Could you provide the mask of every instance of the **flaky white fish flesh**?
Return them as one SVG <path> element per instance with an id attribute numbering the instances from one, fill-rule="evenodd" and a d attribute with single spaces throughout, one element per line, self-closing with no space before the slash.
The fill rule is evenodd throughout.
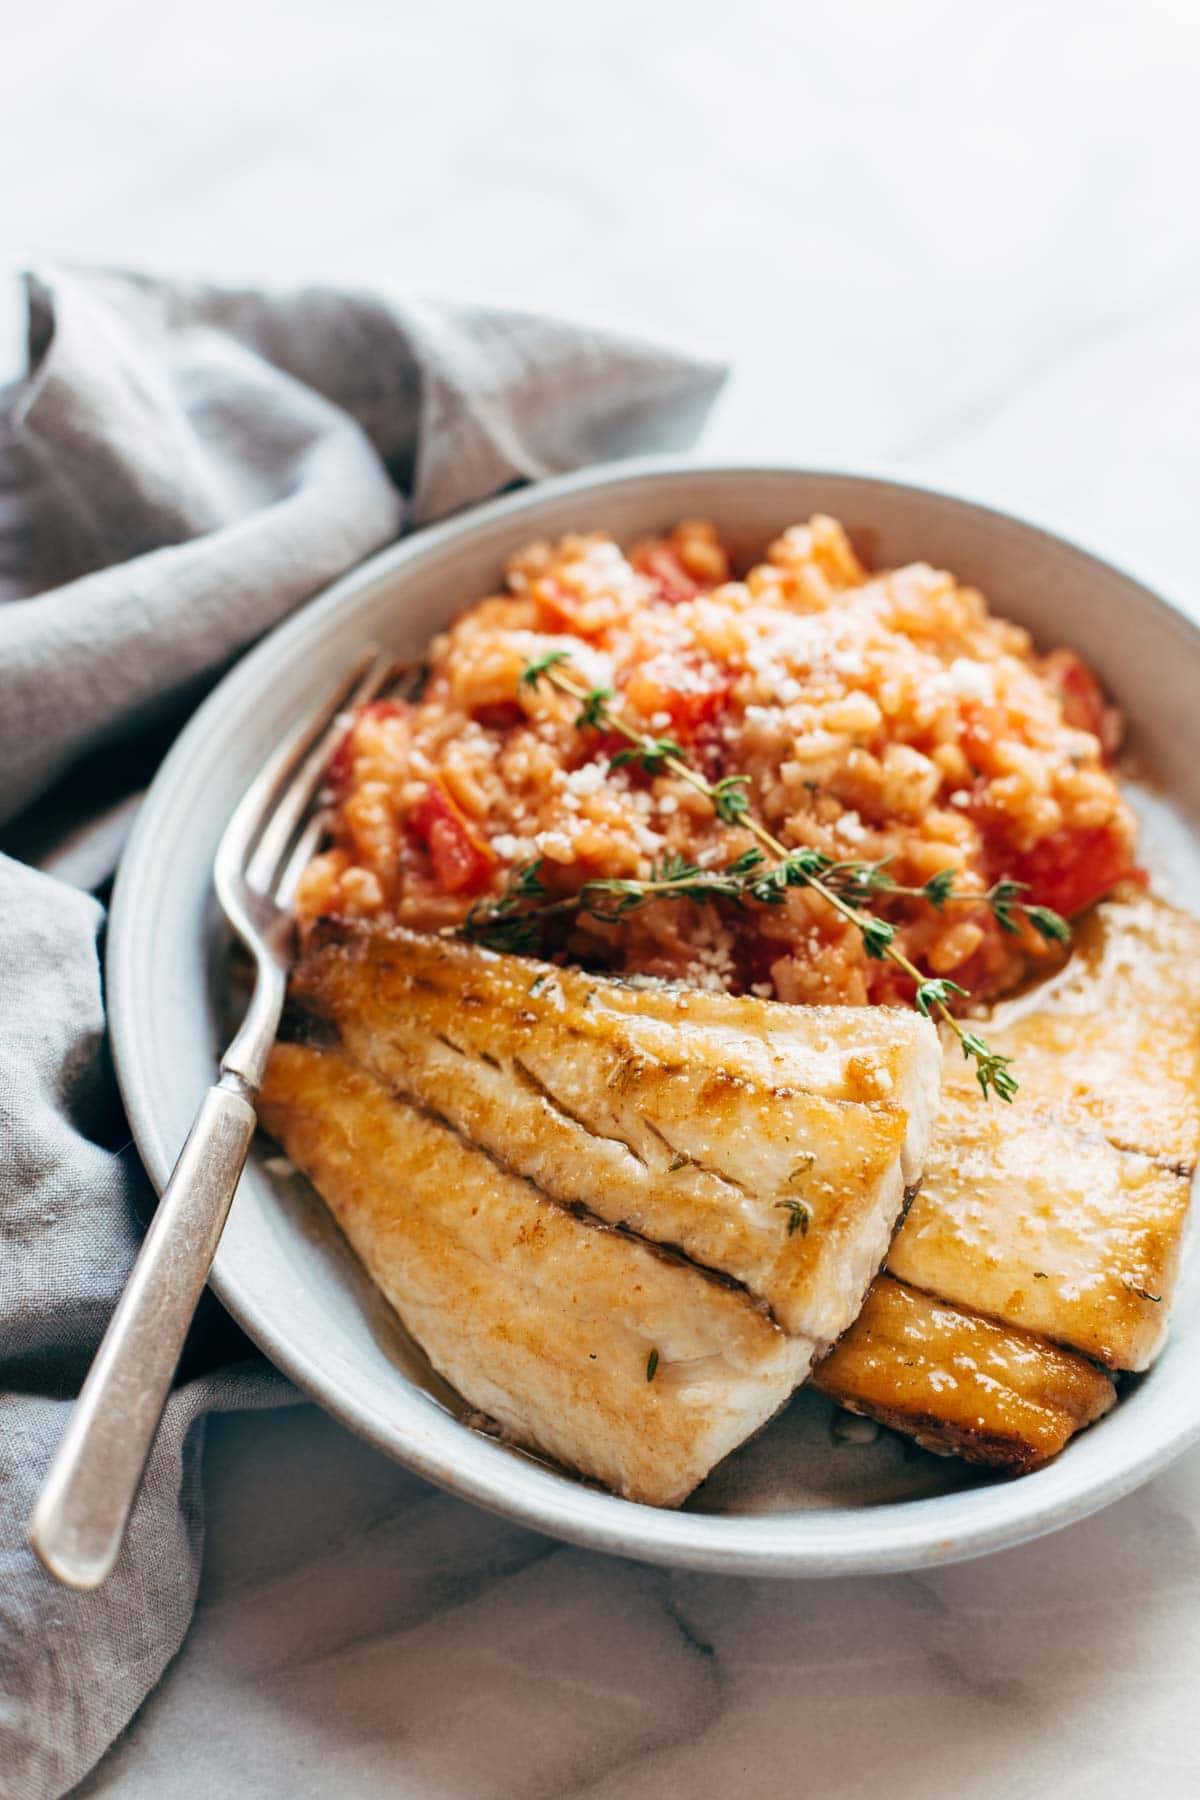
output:
<path id="1" fill-rule="evenodd" d="M 396 929 L 326 927 L 301 962 L 291 991 L 310 1041 L 277 1045 L 263 1097 L 263 1122 L 319 1189 L 369 1271 L 440 1373 L 519 1442 L 541 1449 L 633 1499 L 675 1504 L 725 1455 L 773 1415 L 858 1311 L 925 1154 L 940 1085 L 940 1047 L 928 1023 L 902 1010 L 807 1008 L 612 981 Z"/>

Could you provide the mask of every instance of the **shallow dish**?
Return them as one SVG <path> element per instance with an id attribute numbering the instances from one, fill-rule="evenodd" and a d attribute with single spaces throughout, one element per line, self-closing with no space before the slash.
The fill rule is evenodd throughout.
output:
<path id="1" fill-rule="evenodd" d="M 1142 795 L 1144 855 L 1185 904 L 1200 890 L 1200 629 L 1118 569 L 1037 527 L 968 501 L 886 479 L 780 468 L 722 467 L 658 460 L 623 464 L 549 482 L 422 533 L 371 559 L 270 636 L 217 687 L 170 752 L 143 806 L 116 883 L 108 941 L 108 991 L 115 1061 L 132 1131 L 153 1181 L 162 1187 L 212 1069 L 220 1031 L 223 950 L 209 885 L 213 851 L 235 799 L 287 728 L 318 700 L 356 649 L 373 639 L 407 655 L 497 579 L 506 555 L 532 537 L 603 527 L 623 540 L 648 534 L 685 516 L 708 516 L 747 550 L 817 510 L 840 517 L 876 565 L 928 560 L 983 588 L 996 611 L 1029 627 L 1042 644 L 1078 648 L 1127 711 L 1134 755 L 1155 781 Z M 212 1274 L 216 1293 L 270 1358 L 316 1400 L 379 1448 L 445 1488 L 551 1534 L 598 1549 L 697 1569 L 794 1576 L 909 1569 L 984 1554 L 1060 1527 L 1135 1488 L 1200 1436 L 1200 1392 L 1191 1367 L 1200 1333 L 1200 1297 L 1189 1257 L 1166 1351 L 1112 1412 L 1044 1470 L 1014 1482 L 994 1481 L 883 1432 L 873 1443 L 844 1441 L 828 1401 L 803 1392 L 782 1418 L 718 1469 L 681 1512 L 656 1511 L 600 1492 L 470 1428 L 454 1395 L 433 1375 L 301 1179 L 285 1174 L 265 1146 L 251 1155 Z"/>

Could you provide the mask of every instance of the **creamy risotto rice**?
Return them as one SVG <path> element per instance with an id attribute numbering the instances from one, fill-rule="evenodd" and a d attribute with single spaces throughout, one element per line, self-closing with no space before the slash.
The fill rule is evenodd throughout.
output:
<path id="1" fill-rule="evenodd" d="M 981 892 L 1002 875 L 1029 884 L 1029 899 L 1071 915 L 1135 872 L 1133 819 L 1109 768 L 1120 725 L 1087 668 L 1068 650 L 1036 655 L 1024 630 L 991 615 L 981 594 L 922 564 L 870 575 L 837 521 L 819 516 L 788 530 L 739 578 L 715 527 L 699 520 L 626 550 L 601 533 L 529 545 L 510 562 L 503 591 L 474 603 L 432 644 L 419 697 L 371 703 L 352 721 L 331 773 L 334 803 L 331 843 L 309 867 L 297 903 L 302 922 L 330 915 L 395 920 L 422 930 L 458 924 L 479 898 L 503 893 L 514 870 L 535 861 L 551 894 L 568 895 L 593 876 L 646 878 L 667 853 L 721 866 L 751 844 L 746 832 L 719 823 L 708 801 L 674 776 L 610 766 L 617 740 L 575 725 L 578 704 L 563 694 L 519 680 L 533 658 L 561 647 L 582 682 L 607 688 L 631 725 L 676 739 L 711 779 L 744 773 L 755 811 L 788 846 L 812 845 L 838 859 L 885 860 L 898 883 L 920 887 L 940 870 L 954 869 L 957 886 Z M 811 890 L 792 889 L 781 907 L 734 908 L 659 899 L 612 925 L 578 919 L 559 949 L 573 960 L 802 1002 L 906 999 L 903 973 L 865 955 L 860 935 Z M 887 898 L 875 907 L 899 926 L 897 945 L 924 970 L 959 981 L 979 1001 L 1007 989 L 1052 952 L 1028 925 L 1008 936 L 984 904 L 936 910 L 922 899 Z"/>

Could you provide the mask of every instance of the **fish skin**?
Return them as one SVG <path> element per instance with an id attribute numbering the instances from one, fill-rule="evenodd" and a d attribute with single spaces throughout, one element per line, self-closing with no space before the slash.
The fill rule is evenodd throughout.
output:
<path id="1" fill-rule="evenodd" d="M 620 984 L 401 930 L 328 925 L 295 971 L 293 996 L 336 1029 L 347 1053 L 400 1095 L 417 1100 L 564 1204 L 581 1204 L 607 1222 L 679 1248 L 693 1261 L 744 1284 L 788 1331 L 825 1347 L 849 1324 L 884 1257 L 909 1177 L 924 1161 L 940 1074 L 936 1035 L 927 1022 L 907 1012 L 832 1008 L 783 1009 L 757 1000 Z M 806 1229 L 790 1229 L 792 1200 L 806 1209 Z"/>
<path id="2" fill-rule="evenodd" d="M 1075 1433 L 1112 1408 L 1116 1397 L 1112 1379 L 1088 1360 L 1037 1335 L 1000 1324 L 941 1301 L 885 1274 L 876 1281 L 854 1326 L 815 1371 L 812 1384 L 847 1409 L 877 1419 L 938 1454 L 955 1455 L 1016 1475 L 1030 1472 L 1056 1456 Z"/>
<path id="3" fill-rule="evenodd" d="M 274 1048 L 261 1100 L 262 1123 L 317 1188 L 363 1263 L 440 1374 L 515 1441 L 546 1453 L 630 1499 L 665 1507 L 679 1504 L 715 1464 L 777 1413 L 807 1372 L 814 1344 L 784 1333 L 745 1294 L 652 1247 L 554 1203 L 427 1110 L 404 1103 L 341 1051 L 283 1042 Z"/>

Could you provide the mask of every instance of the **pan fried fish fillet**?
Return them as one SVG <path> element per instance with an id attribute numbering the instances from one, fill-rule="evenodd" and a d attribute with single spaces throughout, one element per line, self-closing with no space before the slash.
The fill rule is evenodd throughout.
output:
<path id="1" fill-rule="evenodd" d="M 1018 1058 L 1023 1096 L 1081 1131 L 1098 1131 L 1117 1146 L 1150 1156 L 1190 1176 L 1200 1154 L 1200 922 L 1155 896 L 1139 894 L 1131 899 L 1105 901 L 1077 925 L 1071 957 L 1060 973 L 1026 995 L 999 1008 L 987 1034 L 992 1046 Z M 959 1059 L 947 1059 L 947 1086 L 970 1087 L 972 1078 Z"/>
<path id="2" fill-rule="evenodd" d="M 1155 898 L 1106 902 L 1080 927 L 1073 956 L 1061 975 L 997 1017 L 986 1033 L 993 1047 L 1014 1058 L 1022 1088 L 1011 1114 L 980 1106 L 950 1057 L 941 1117 L 922 1189 L 890 1251 L 890 1271 L 918 1287 L 1010 1323 L 1035 1329 L 1118 1369 L 1144 1370 L 1162 1347 L 1177 1277 L 1200 1126 L 1200 924 Z"/>
<path id="3" fill-rule="evenodd" d="M 972 1457 L 1012 1469 L 1036 1466 L 1111 1402 L 1111 1383 L 1067 1345 L 1116 1369 L 1145 1369 L 1162 1346 L 1175 1287 L 1200 1129 L 1200 923 L 1153 897 L 1105 901 L 1078 927 L 1071 960 L 1055 978 L 998 1011 L 985 1030 L 992 1047 L 1015 1058 L 1022 1090 L 1011 1110 L 980 1106 L 969 1070 L 948 1057 L 943 1105 L 924 1182 L 893 1243 L 887 1266 L 858 1319 L 815 1375 L 815 1383 L 845 1404 L 917 1436 L 928 1447 L 962 1451 L 966 1424 Z M 1001 1357 L 1000 1398 L 1021 1368 L 1023 1409 L 1010 1410 L 1002 1431 L 987 1384 L 963 1386 L 954 1364 L 985 1322 L 992 1355 Z M 1063 1369 L 1071 1371 L 1071 1393 L 1094 1400 L 1075 1410 L 1061 1404 Z M 1046 1434 L 1030 1404 L 1057 1418 L 1060 1435 Z"/>
<path id="4" fill-rule="evenodd" d="M 918 1175 L 936 1109 L 941 1051 L 931 1026 L 906 1012 L 776 1008 L 757 1001 L 652 987 L 635 988 L 399 929 L 325 927 L 292 979 L 293 1016 L 314 1042 L 277 1044 L 261 1099 L 262 1122 L 318 1188 L 368 1270 L 440 1373 L 519 1442 L 544 1450 L 635 1500 L 678 1504 L 718 1461 L 773 1415 L 854 1316 L 883 1258 L 909 1180 Z"/>
<path id="5" fill-rule="evenodd" d="M 1115 1147 L 1097 1131 L 1081 1132 L 1052 1115 L 1036 1112 L 1022 1061 L 1022 1090 L 1032 1108 L 1018 1120 L 981 1105 L 977 1095 L 948 1092 L 926 1181 L 889 1253 L 890 1272 L 935 1294 L 1064 1342 L 1113 1368 L 1143 1369 L 1154 1359 L 1166 1334 L 1169 1297 L 1174 1290 L 1190 1184 L 1187 1177 L 1145 1155 Z"/>
<path id="6" fill-rule="evenodd" d="M 331 926 L 295 972 L 294 999 L 334 1026 L 347 1054 L 403 1098 L 433 1109 L 460 1133 L 564 1205 L 581 1205 L 607 1223 L 681 1249 L 691 1260 L 743 1284 L 787 1331 L 827 1345 L 847 1326 L 884 1257 L 905 1189 L 922 1168 L 937 1104 L 941 1058 L 932 1028 L 913 1013 L 875 1009 L 786 1008 L 750 999 L 617 983 L 408 931 Z"/>
<path id="7" fill-rule="evenodd" d="M 1115 1402 L 1112 1379 L 1084 1358 L 1028 1332 L 1015 1330 L 944 1303 L 884 1274 L 874 1284 L 856 1324 L 817 1369 L 813 1384 L 849 1410 L 866 1414 L 913 1437 L 926 1448 L 1019 1473 L 1028 1472 L 1057 1454 L 1075 1432 L 1103 1415 Z"/>
<path id="8" fill-rule="evenodd" d="M 262 1101 L 263 1122 L 321 1193 L 358 1255 L 441 1375 L 518 1440 L 547 1452 L 631 1498 L 665 1506 L 680 1503 L 713 1465 L 773 1416 L 807 1373 L 811 1343 L 785 1334 L 741 1293 L 636 1239 L 580 1218 L 495 1161 L 434 1114 L 394 1097 L 379 1081 L 338 1052 L 282 1043 L 275 1048 Z"/>

